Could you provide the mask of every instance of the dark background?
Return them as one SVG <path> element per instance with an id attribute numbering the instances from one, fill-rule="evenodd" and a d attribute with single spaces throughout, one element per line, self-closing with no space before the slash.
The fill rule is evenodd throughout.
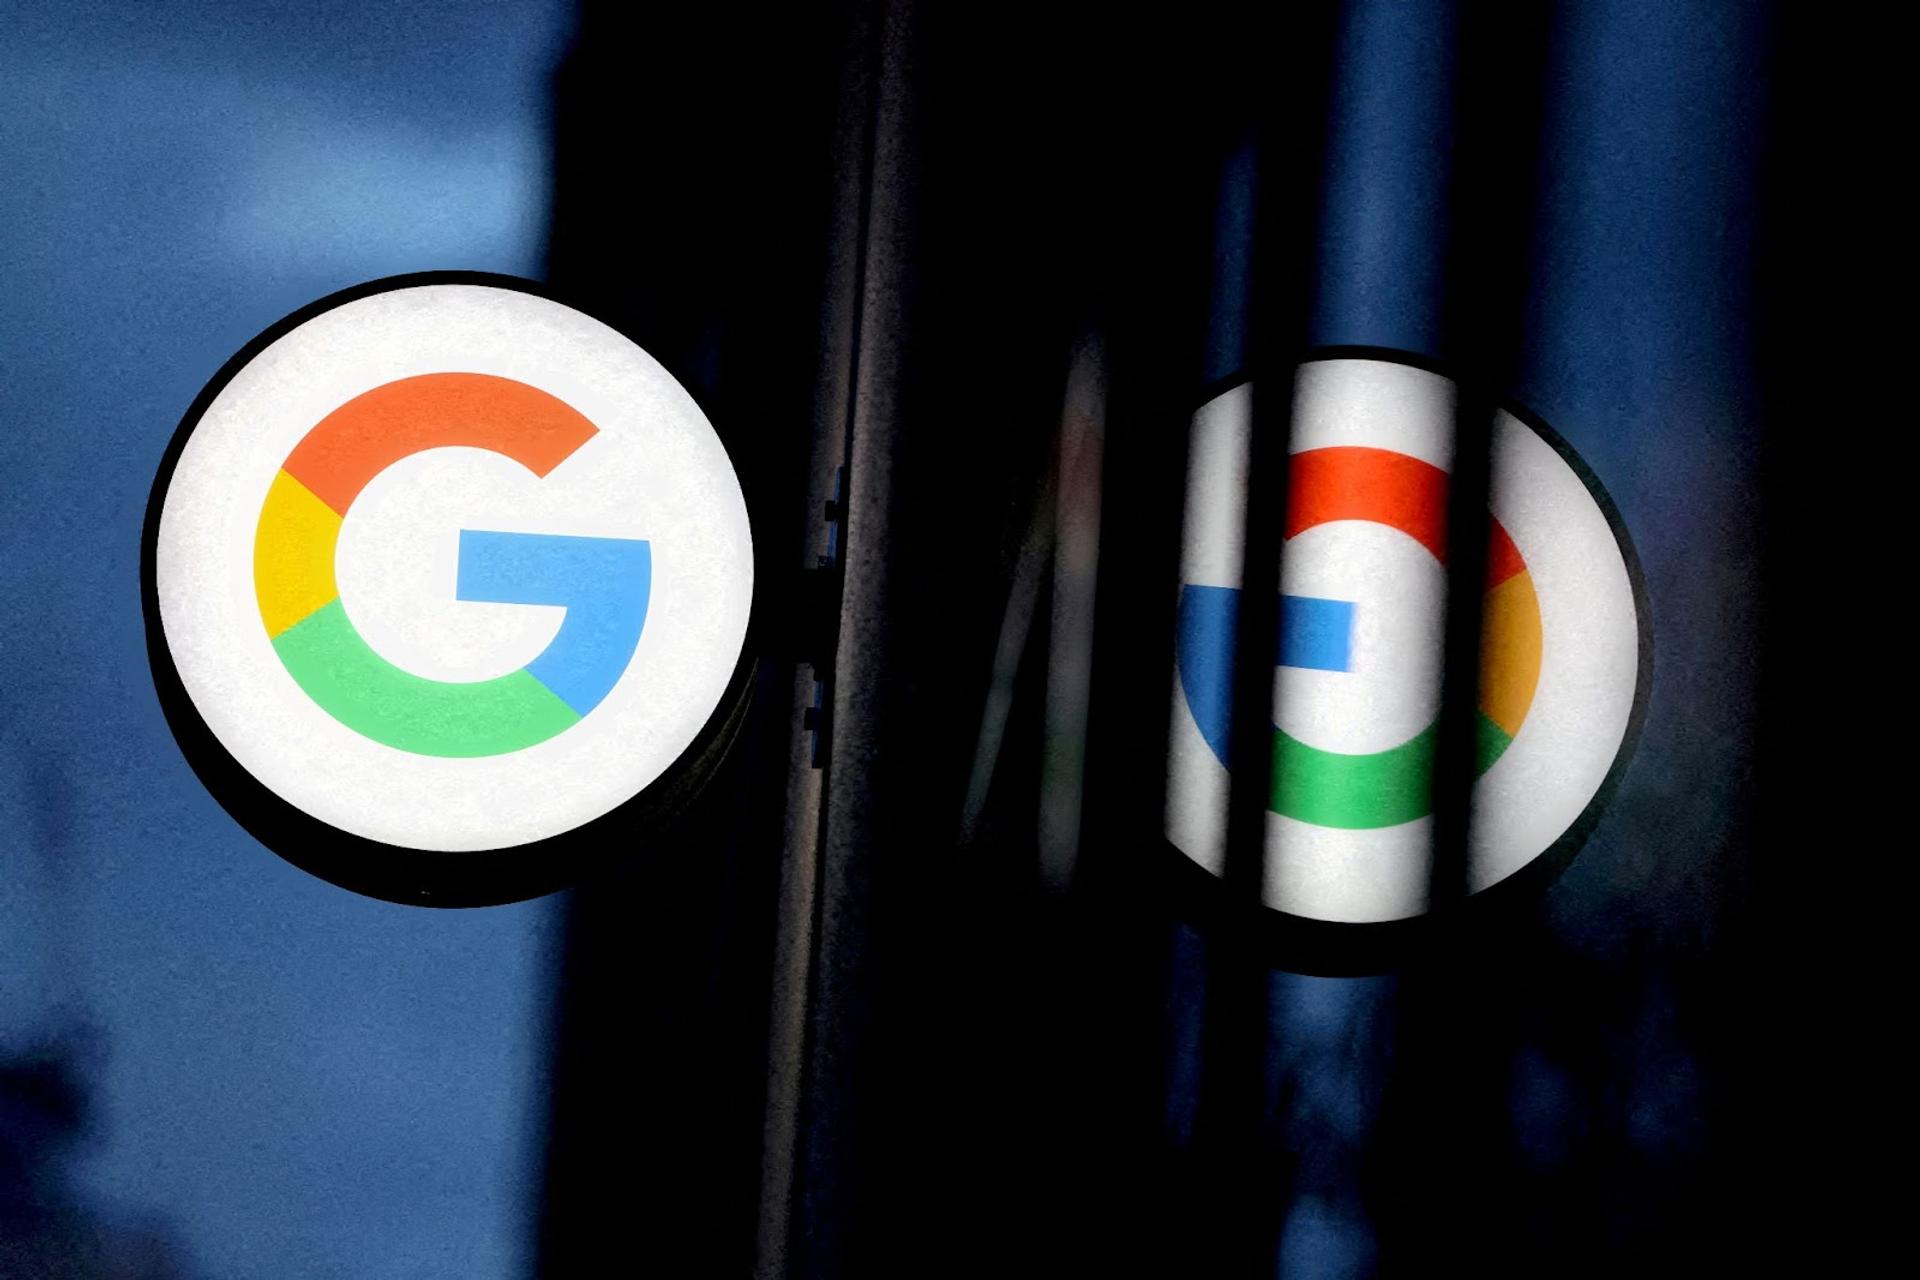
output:
<path id="1" fill-rule="evenodd" d="M 1848 325 L 1825 290 L 1837 266 L 1831 26 L 1804 8 L 1699 3 L 1403 6 L 1360 0 L 1260 14 L 1208 3 L 1137 15 L 1094 5 L 833 5 L 779 10 L 486 4 L 0 8 L 0 457 L 9 485 L 0 540 L 0 1274 L 272 1276 L 1167 1274 L 1320 1276 L 1848 1269 L 1880 1216 L 1868 1152 L 1884 1129 L 1876 932 L 1855 877 L 1899 846 L 1863 833 L 1877 784 L 1849 748 L 1871 680 L 1846 602 L 1857 494 Z M 249 839 L 197 785 L 165 728 L 147 675 L 137 600 L 139 523 L 161 449 L 202 382 L 258 329 L 324 292 L 394 272 L 451 267 L 541 277 L 663 358 L 711 407 L 752 503 L 768 627 L 747 730 L 700 805 L 569 894 L 501 909 L 425 912 L 354 897 L 295 871 Z M 1653 699 L 1633 766 L 1584 852 L 1555 886 L 1483 931 L 1442 933 L 1378 977 L 1292 974 L 1170 893 L 1159 823 L 1186 419 L 1209 383 L 1320 344 L 1384 345 L 1449 362 L 1533 409 L 1578 448 L 1618 505 L 1642 557 L 1657 643 Z M 1056 569 L 1053 529 L 1099 512 L 1097 573 Z M 1060 702 L 1062 655 L 1089 663 L 1084 733 Z M 818 679 L 830 716 L 818 750 L 799 713 Z M 1066 437 L 1102 439 L 1099 467 L 1059 465 Z M 1060 799 L 1080 804 L 1061 875 Z M 822 504 L 843 484 L 832 565 Z"/>

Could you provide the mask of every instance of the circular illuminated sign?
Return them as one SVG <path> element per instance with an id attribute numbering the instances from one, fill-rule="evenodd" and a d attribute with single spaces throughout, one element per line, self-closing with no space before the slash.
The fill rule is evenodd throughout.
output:
<path id="1" fill-rule="evenodd" d="M 1428 913 L 1433 841 L 1432 791 L 1447 580 L 1447 506 L 1455 414 L 1454 383 L 1407 357 L 1372 351 L 1315 358 L 1298 368 L 1293 399 L 1261 906 L 1289 953 L 1329 967 L 1367 967 L 1367 952 Z M 1475 761 L 1466 885 L 1473 896 L 1559 870 L 1584 838 L 1630 753 L 1652 668 L 1643 592 L 1625 530 L 1603 490 L 1566 443 L 1525 412 L 1507 408 L 1493 422 Z M 1167 836 L 1184 859 L 1216 878 L 1224 867 L 1234 648 L 1251 425 L 1251 384 L 1242 382 L 1207 401 L 1193 420 L 1177 637 Z"/>
<path id="2" fill-rule="evenodd" d="M 727 452 L 696 401 L 655 359 L 606 325 L 505 277 L 439 275 L 383 281 L 317 303 L 256 339 L 205 390 L 176 437 L 153 493 L 144 566 L 151 655 L 168 716 L 196 768 L 237 817 L 288 859 L 354 889 L 404 901 L 476 903 L 530 896 L 565 884 L 588 847 L 690 790 L 720 751 L 744 699 L 754 562 L 745 500 Z"/>

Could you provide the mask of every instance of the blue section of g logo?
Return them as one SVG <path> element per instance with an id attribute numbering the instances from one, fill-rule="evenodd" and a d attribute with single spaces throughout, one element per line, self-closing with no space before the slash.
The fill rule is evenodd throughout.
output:
<path id="1" fill-rule="evenodd" d="M 468 601 L 565 607 L 566 613 L 560 629 L 546 649 L 524 669 L 583 718 L 604 699 L 624 672 L 637 647 L 647 614 L 651 582 L 651 545 L 645 540 L 461 530 L 456 598 Z"/>
<path id="2" fill-rule="evenodd" d="M 1239 589 L 1190 585 L 1183 587 L 1179 601 L 1177 660 L 1183 688 L 1196 724 L 1217 759 L 1227 765 L 1232 713 L 1232 660 L 1235 647 Z M 1339 672 L 1350 672 L 1354 609 L 1354 602 L 1304 596 L 1282 595 L 1276 665 Z"/>

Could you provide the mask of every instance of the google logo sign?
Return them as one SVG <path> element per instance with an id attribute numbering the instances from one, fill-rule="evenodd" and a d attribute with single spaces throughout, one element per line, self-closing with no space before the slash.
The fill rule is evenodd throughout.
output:
<path id="1" fill-rule="evenodd" d="M 640 540 L 461 530 L 457 599 L 566 607 L 560 633 L 528 667 L 493 679 L 464 683 L 423 679 L 382 658 L 357 631 L 340 601 L 334 569 L 339 532 L 354 499 L 372 478 L 405 457 L 436 447 L 475 447 L 501 454 L 543 477 L 597 432 L 588 420 L 555 397 L 510 379 L 469 373 L 442 373 L 397 380 L 368 391 L 327 416 L 297 445 L 268 490 L 255 541 L 255 584 L 261 617 L 280 659 L 304 691 L 339 721 L 375 741 L 409 752 L 437 756 L 482 756 L 518 751 L 567 730 L 600 703 L 622 674 L 637 645 L 647 612 L 651 566 L 649 543 Z"/>
<path id="2" fill-rule="evenodd" d="M 1280 588 L 1280 628 L 1273 661 L 1272 744 L 1258 922 L 1294 966 L 1351 972 L 1371 968 L 1432 908 L 1433 799 L 1449 552 L 1447 540 L 1456 407 L 1455 384 L 1414 357 L 1368 348 L 1322 352 L 1293 371 Z M 1644 592 L 1624 525 L 1599 482 L 1566 443 L 1530 413 L 1508 406 L 1493 418 L 1471 819 L 1465 871 L 1470 900 L 1490 901 L 1550 876 L 1578 850 L 1628 763 L 1651 682 L 1651 642 Z M 1249 381 L 1215 393 L 1192 420 L 1177 629 L 1165 832 L 1197 901 L 1227 911 L 1217 882 L 1225 867 L 1235 655 L 1252 419 Z"/>
<path id="3" fill-rule="evenodd" d="M 652 357 L 610 328 L 516 280 L 439 275 L 379 282 L 314 304 L 253 342 L 208 386 L 174 440 L 150 502 L 144 583 L 156 687 L 190 762 L 238 819 L 277 852 L 335 882 L 400 901 L 464 904 L 520 898 L 565 884 L 587 854 L 697 787 L 725 747 L 745 699 L 754 562 L 745 502 L 728 454 L 698 404 Z"/>

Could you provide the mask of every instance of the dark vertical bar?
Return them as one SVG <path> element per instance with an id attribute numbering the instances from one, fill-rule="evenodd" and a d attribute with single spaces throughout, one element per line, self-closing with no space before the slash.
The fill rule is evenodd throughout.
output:
<path id="1" fill-rule="evenodd" d="M 867 1274 L 883 1245 L 873 1237 L 875 1093 L 875 1016 L 882 1004 L 871 960 L 876 928 L 878 859 L 893 841 L 882 752 L 896 723 L 903 643 L 893 599 L 892 463 L 899 436 L 898 380 L 911 208 L 913 6 L 903 0 L 880 0 L 863 20 L 874 25 L 864 209 L 859 235 L 845 428 L 844 583 L 834 668 L 814 934 L 815 950 L 787 1272 L 795 1280 L 822 1280 Z"/>
<path id="2" fill-rule="evenodd" d="M 1249 34 L 1263 61 L 1245 70 L 1259 90 L 1253 106 L 1260 123 L 1249 335 L 1253 366 L 1252 423 L 1229 756 L 1232 766 L 1223 881 L 1247 920 L 1262 912 L 1272 760 L 1272 705 L 1279 620 L 1279 565 L 1284 529 L 1294 367 L 1306 343 L 1312 311 L 1336 5 L 1317 4 L 1291 9 L 1276 29 Z M 1265 1277 L 1272 1274 L 1289 1168 L 1265 1099 L 1270 1027 L 1269 971 L 1257 951 L 1223 933 L 1209 946 L 1201 1098 L 1196 1124 L 1205 1201 L 1215 1208 L 1204 1250 L 1208 1275 Z"/>
<path id="3" fill-rule="evenodd" d="M 1456 12 L 1454 142 L 1449 177 L 1442 353 L 1458 387 L 1448 513 L 1444 658 L 1433 784 L 1434 818 L 1428 909 L 1437 926 L 1428 945 L 1411 956 L 1402 979 L 1397 1050 L 1383 1124 L 1386 1168 L 1379 1217 L 1384 1271 L 1427 1271 L 1479 1257 L 1497 1259 L 1505 1243 L 1485 1240 L 1484 1205 L 1501 1202 L 1510 1164 L 1496 1147 L 1505 1130 L 1504 1064 L 1482 983 L 1500 981 L 1476 960 L 1495 948 L 1458 928 L 1453 915 L 1470 890 L 1472 794 L 1477 775 L 1478 682 L 1488 537 L 1491 430 L 1500 401 L 1515 393 L 1525 354 L 1528 288 L 1544 121 L 1553 107 L 1547 92 L 1552 53 L 1550 12 L 1462 1 Z"/>
<path id="4" fill-rule="evenodd" d="M 1491 428 L 1501 400 L 1514 394 L 1523 369 L 1529 301 L 1527 279 L 1534 229 L 1549 59 L 1549 13 L 1542 8 L 1519 12 L 1466 0 L 1458 12 L 1454 157 L 1450 177 L 1450 224 L 1445 272 L 1444 354 L 1458 385 L 1448 516 L 1448 587 L 1441 708 L 1435 763 L 1435 821 L 1429 910 L 1443 915 L 1468 893 L 1472 789 L 1475 779 L 1483 588 L 1487 563 Z"/>
<path id="5" fill-rule="evenodd" d="M 817 938 L 826 770 L 830 768 L 836 632 L 813 624 L 838 623 L 845 546 L 846 462 L 855 404 L 874 138 L 879 14 L 874 6 L 854 4 L 837 14 L 837 79 L 830 151 L 834 176 L 821 307 L 812 450 L 801 530 L 801 660 L 794 672 L 790 755 L 775 936 L 755 1275 L 761 1280 L 777 1280 L 789 1274 L 796 1169 L 802 1132 L 807 1034 Z"/>
<path id="6" fill-rule="evenodd" d="M 1871 155 L 1885 79 L 1871 32 L 1818 6 L 1774 4 L 1764 115 L 1753 260 L 1754 346 L 1762 486 L 1754 496 L 1763 571 L 1751 835 L 1722 887 L 1711 1026 L 1720 1034 L 1711 1122 L 1719 1172 L 1698 1232 L 1719 1257 L 1754 1274 L 1869 1274 L 1904 1213 L 1904 1180 L 1877 1175 L 1899 1100 L 1908 1094 L 1899 1007 L 1906 1000 L 1911 872 L 1885 863 L 1901 827 L 1885 816 L 1907 789 L 1905 754 L 1881 750 L 1890 702 L 1840 692 L 1881 670 L 1870 645 L 1849 652 L 1859 667 L 1808 660 L 1831 647 L 1847 602 L 1884 598 L 1887 560 L 1867 548 L 1906 547 L 1904 466 L 1884 467 L 1889 386 L 1875 374 L 1903 358 L 1880 350 L 1906 341 L 1876 320 L 1890 262 L 1910 235 L 1894 205 L 1859 199 L 1863 157 Z"/>
<path id="7" fill-rule="evenodd" d="M 1245 13 L 1233 6 L 1203 4 L 1172 24 L 1153 11 L 1090 9 L 1079 49 L 1091 96 L 1078 110 L 1091 164 L 1079 224 L 1088 323 L 1105 334 L 1107 386 L 1101 532 L 1081 847 L 1071 894 L 1042 925 L 1050 931 L 1042 955 L 1062 972 L 1054 1002 L 1036 1021 L 1034 1091 L 1052 1117 L 1050 1144 L 1063 1148 L 1030 1179 L 1048 1199 L 1047 1258 L 1062 1275 L 1206 1275 L 1224 1222 L 1197 1181 L 1195 1155 L 1168 1137 L 1166 1122 L 1168 1001 L 1184 995 L 1168 978 L 1168 956 L 1181 926 L 1167 909 L 1166 765 L 1188 427 L 1205 371 L 1210 252 L 1219 168 L 1243 133 L 1251 99 L 1272 76 L 1248 46 Z M 1141 68 L 1151 68 L 1151 91 L 1143 91 Z"/>

